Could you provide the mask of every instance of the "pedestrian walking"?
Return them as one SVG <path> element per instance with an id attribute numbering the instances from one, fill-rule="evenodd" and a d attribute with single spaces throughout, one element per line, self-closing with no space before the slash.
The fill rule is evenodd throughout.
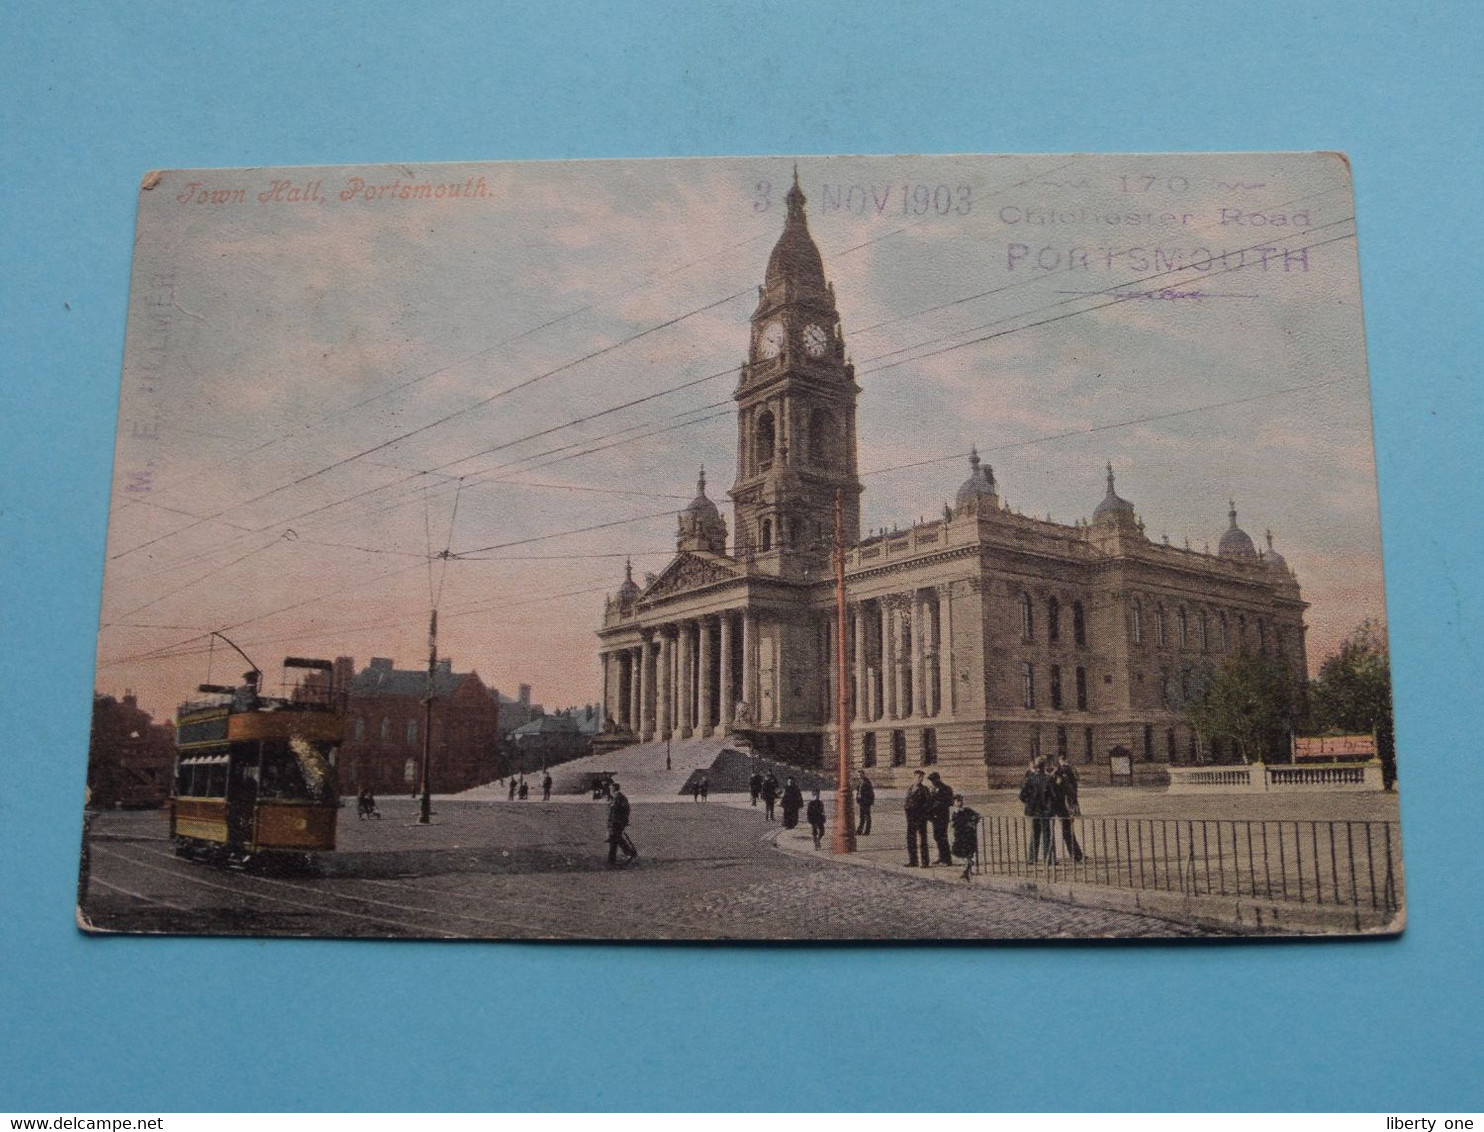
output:
<path id="1" fill-rule="evenodd" d="M 932 862 L 928 847 L 927 830 L 933 796 L 923 781 L 923 772 L 915 771 L 913 784 L 907 791 L 903 802 L 907 825 L 908 867 L 931 867 Z"/>
<path id="2" fill-rule="evenodd" d="M 699 803 L 701 794 L 701 787 L 699 778 L 693 778 L 691 782 L 691 790 L 693 802 Z"/>
<path id="3" fill-rule="evenodd" d="M 630 820 L 631 808 L 629 801 L 615 780 L 611 785 L 607 807 L 608 844 L 609 848 L 608 860 L 609 866 L 617 865 L 617 854 L 621 849 L 625 855 L 626 863 L 633 860 L 638 854 L 626 831 Z"/>
<path id="4" fill-rule="evenodd" d="M 529 791 L 529 786 L 527 782 L 522 779 L 519 784 L 518 794 L 519 800 L 524 801 L 528 799 Z"/>
<path id="5" fill-rule="evenodd" d="M 1051 775 L 1053 788 L 1053 815 L 1060 818 L 1063 846 L 1075 863 L 1081 863 L 1084 858 L 1084 853 L 1076 836 L 1074 819 L 1080 815 L 1077 774 L 1065 755 L 1058 755 L 1056 766 Z"/>
<path id="6" fill-rule="evenodd" d="M 778 796 L 779 786 L 777 779 L 770 770 L 761 783 L 760 793 L 765 807 L 765 819 L 770 822 L 775 820 L 775 804 Z"/>
<path id="7" fill-rule="evenodd" d="M 749 789 L 751 804 L 755 807 L 757 804 L 762 791 L 763 783 L 763 777 L 760 772 L 754 771 L 749 779 Z"/>
<path id="8" fill-rule="evenodd" d="M 509 784 L 508 795 L 508 800 L 515 800 L 518 788 L 518 783 L 516 778 L 512 776 Z"/>
<path id="9" fill-rule="evenodd" d="M 871 834 L 872 822 L 871 818 L 875 797 L 874 785 L 871 780 L 863 771 L 860 775 L 860 780 L 857 790 L 856 798 L 859 817 L 856 830 L 857 835 L 862 836 Z"/>
<path id="10" fill-rule="evenodd" d="M 699 783 L 699 791 L 700 801 L 704 803 L 708 800 L 709 792 L 709 781 L 706 775 L 702 774 Z"/>
<path id="11" fill-rule="evenodd" d="M 963 795 L 958 793 L 954 797 L 954 808 L 951 820 L 953 834 L 952 847 L 952 855 L 965 861 L 965 866 L 962 876 L 966 882 L 970 881 L 978 857 L 979 847 L 979 828 L 981 817 L 975 810 L 966 806 Z"/>
<path id="12" fill-rule="evenodd" d="M 550 800 L 553 783 L 552 776 L 548 773 L 543 776 L 542 783 L 543 801 L 549 802 Z"/>
<path id="13" fill-rule="evenodd" d="M 929 815 L 937 856 L 937 864 L 953 866 L 948 830 L 955 796 L 953 789 L 943 782 L 938 772 L 933 771 L 928 776 L 932 801 Z"/>
<path id="14" fill-rule="evenodd" d="M 782 824 L 784 829 L 789 830 L 797 827 L 800 813 L 804 805 L 803 795 L 793 777 L 789 776 L 786 780 L 781 798 L 782 812 Z"/>
<path id="15" fill-rule="evenodd" d="M 1025 814 L 1031 821 L 1032 833 L 1027 858 L 1028 863 L 1034 864 L 1038 859 L 1043 844 L 1047 863 L 1054 865 L 1056 861 L 1055 847 L 1052 838 L 1051 810 L 1052 806 L 1052 780 L 1046 769 L 1046 759 L 1038 758 L 1031 763 L 1019 793 L 1019 798 L 1023 805 Z"/>
<path id="16" fill-rule="evenodd" d="M 825 810 L 820 791 L 817 787 L 812 793 L 812 797 L 807 806 L 806 816 L 811 829 L 815 849 L 820 850 L 825 830 L 826 823 Z"/>

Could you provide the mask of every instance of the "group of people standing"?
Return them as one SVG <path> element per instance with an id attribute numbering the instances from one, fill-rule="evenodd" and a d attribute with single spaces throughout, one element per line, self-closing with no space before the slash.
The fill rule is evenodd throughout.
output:
<path id="1" fill-rule="evenodd" d="M 936 771 L 928 773 L 924 783 L 924 773 L 916 770 L 913 783 L 907 790 L 903 804 L 907 822 L 907 867 L 956 866 L 955 856 L 964 862 L 963 879 L 970 880 L 978 855 L 980 814 L 965 805 L 963 794 L 955 793 Z M 933 838 L 933 850 L 928 843 L 929 828 Z"/>
<path id="2" fill-rule="evenodd" d="M 1065 755 L 1060 755 L 1053 766 L 1044 757 L 1031 760 L 1019 792 L 1025 815 L 1031 819 L 1032 832 L 1027 857 L 1028 863 L 1035 863 L 1043 852 L 1048 865 L 1057 861 L 1053 822 L 1059 820 L 1064 848 L 1074 863 L 1080 863 L 1085 855 L 1076 837 L 1074 819 L 1080 812 L 1078 797 L 1078 776 Z"/>
<path id="3" fill-rule="evenodd" d="M 765 773 L 756 769 L 748 780 L 751 805 L 756 806 L 760 800 L 764 803 L 766 821 L 775 821 L 775 807 L 781 807 L 782 813 L 781 825 L 786 831 L 798 827 L 800 811 L 804 812 L 810 827 L 815 849 L 821 848 L 825 829 L 825 806 L 818 788 L 812 789 L 812 796 L 806 807 L 802 790 L 792 776 L 787 776 L 782 786 L 771 769 Z"/>

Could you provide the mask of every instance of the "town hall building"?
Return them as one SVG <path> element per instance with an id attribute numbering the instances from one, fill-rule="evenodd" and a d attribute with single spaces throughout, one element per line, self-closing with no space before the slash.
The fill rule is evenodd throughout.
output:
<path id="1" fill-rule="evenodd" d="M 1304 610 L 1297 580 L 1268 537 L 1265 553 L 1239 528 L 1234 503 L 1215 555 L 1149 540 L 1133 505 L 1116 493 L 1112 466 L 1091 519 L 1067 525 L 1014 513 L 1003 505 L 993 471 L 973 454 L 967 478 L 939 519 L 861 537 L 856 385 L 831 285 L 807 225 L 804 196 L 795 178 L 782 235 L 770 255 L 737 388 L 737 443 L 731 533 L 701 474 L 695 498 L 680 514 L 676 557 L 641 587 L 630 571 L 605 607 L 600 637 L 605 725 L 612 737 L 646 741 L 736 734 L 759 752 L 802 765 L 834 765 L 836 737 L 836 594 L 832 557 L 839 500 L 845 560 L 847 693 L 854 767 L 870 768 L 879 785 L 904 785 L 913 769 L 938 765 L 953 784 L 1016 782 L 1028 758 L 1066 753 L 1094 783 L 1114 775 L 1155 781 L 1168 766 L 1232 758 L 1233 752 L 1207 749 L 1183 721 L 1180 705 L 1223 655 L 1245 648 L 1282 659 L 1300 686 L 1306 677 Z"/>

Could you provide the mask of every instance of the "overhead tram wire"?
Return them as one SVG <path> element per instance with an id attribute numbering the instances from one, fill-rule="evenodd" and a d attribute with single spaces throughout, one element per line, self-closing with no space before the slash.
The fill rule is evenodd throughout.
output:
<path id="1" fill-rule="evenodd" d="M 865 366 L 872 362 L 929 346 L 938 341 L 947 341 L 966 333 L 1026 317 L 1040 310 L 1048 310 L 1086 300 L 1094 295 L 1114 292 L 1175 274 L 1187 273 L 1196 269 L 1188 267 L 1182 267 L 1154 273 L 1132 280 L 1120 282 L 1088 295 L 1081 295 L 1052 302 L 981 326 L 926 340 L 911 346 L 888 352 L 865 359 L 861 364 Z M 736 372 L 735 366 L 714 374 L 684 382 L 665 390 L 657 391 L 617 406 L 578 418 L 560 425 L 551 427 L 525 437 L 519 438 L 465 457 L 446 463 L 431 471 L 436 472 L 443 468 L 452 467 L 478 456 L 505 449 L 538 437 L 599 418 L 630 407 L 666 396 Z M 1068 312 L 1056 318 L 1044 320 L 1021 327 L 1015 327 L 996 335 L 990 335 L 968 342 L 959 343 L 930 353 L 919 355 L 886 365 L 876 366 L 870 369 L 862 369 L 862 374 L 893 368 L 898 365 L 925 357 L 929 357 L 1012 333 L 1057 321 L 1077 313 L 1086 313 L 1128 300 L 1124 298 L 1115 298 L 1112 302 L 1099 304 L 1077 311 Z M 327 504 L 280 522 L 293 522 L 307 514 L 313 514 L 342 504 L 354 496 Z M 1245 248 L 1235 249 L 1227 254 L 1247 253 L 1268 246 L 1263 244 L 1255 244 Z M 398 485 L 394 484 L 384 485 L 357 494 L 357 496 L 371 495 Z M 1350 217 L 1318 227 L 1324 228 L 1348 222 L 1354 218 Z M 1243 268 L 1239 267 L 1222 269 L 1213 274 L 1222 274 Z M 416 478 L 424 473 L 419 472 L 404 478 L 403 482 Z M 1309 244 L 1293 250 L 1304 250 L 1319 244 Z M 1352 234 L 1340 238 L 1354 238 Z M 1203 277 L 1208 277 L 1213 273 L 1207 272 Z M 724 405 L 728 402 L 718 402 L 717 405 Z M 1320 241 L 1326 243 L 1335 241 Z"/>
<path id="2" fill-rule="evenodd" d="M 1059 315 L 1033 323 L 1009 329 L 964 342 L 958 343 L 925 353 L 861 371 L 864 374 L 894 368 L 912 361 L 945 353 L 960 349 L 1014 333 L 1070 318 L 1077 314 L 1082 314 L 1105 308 L 1138 297 L 1135 293 L 1125 296 L 1117 297 L 1106 303 L 1096 304 L 1076 310 L 1063 313 Z M 1189 266 L 1165 271 L 1153 273 L 1135 280 L 1113 285 L 1093 294 L 1103 294 L 1114 292 L 1172 274 L 1177 274 L 1193 270 Z M 657 392 L 636 400 L 636 403 L 655 399 L 677 389 L 693 386 L 707 379 L 703 378 L 684 383 L 670 390 Z M 1309 248 L 1353 238 L 1353 233 L 1351 233 L 1329 239 L 1312 243 L 1293 250 L 1305 250 Z M 938 339 L 932 339 L 905 349 L 920 349 L 924 346 L 930 345 L 935 341 L 944 341 L 973 331 L 961 331 L 954 334 L 943 336 Z M 1044 305 L 1040 309 L 1053 309 L 1080 300 L 1084 300 L 1090 296 L 1076 296 L 1071 299 L 1063 300 Z M 1214 274 L 1219 275 L 1243 269 L 1242 265 L 1229 268 L 1224 268 L 1215 272 L 1206 272 L 1201 278 L 1207 278 Z M 624 406 L 620 406 L 595 414 L 591 414 L 586 419 L 609 414 Z M 568 427 L 575 422 L 568 422 L 568 425 L 544 430 L 535 435 L 545 435 L 564 427 Z M 1269 245 L 1257 244 L 1245 249 L 1236 249 L 1242 252 L 1258 249 Z M 1347 222 L 1354 218 L 1346 218 L 1320 227 L 1328 227 Z M 904 349 L 890 352 L 876 357 L 883 358 L 905 352 Z M 1017 316 L 1011 316 L 999 322 L 1009 321 L 1016 317 L 1024 317 L 1029 313 L 1034 313 L 1034 309 Z M 718 376 L 735 373 L 735 366 L 717 375 L 712 375 L 713 379 Z M 521 441 L 513 441 L 498 447 L 508 447 Z M 464 460 L 459 460 L 443 466 L 451 466 Z M 876 359 L 866 359 L 866 364 Z"/>
<path id="3" fill-rule="evenodd" d="M 588 361 L 628 345 L 639 339 L 754 292 L 754 285 L 628 336 L 616 342 L 496 392 L 488 397 L 400 435 L 296 478 L 251 498 L 233 504 L 211 515 L 201 517 L 175 530 L 111 555 L 110 560 L 122 557 L 206 523 L 218 520 L 221 516 L 302 484 L 372 453 L 392 446 L 485 406 L 503 397 Z M 842 257 L 924 223 L 924 218 L 854 245 L 835 255 Z M 1010 189 L 1019 187 L 1039 176 L 1045 176 L 1072 163 L 1071 159 L 1006 187 Z"/>
<path id="4" fill-rule="evenodd" d="M 347 414 L 486 356 L 497 350 L 612 302 L 649 289 L 661 282 L 726 253 L 776 234 L 769 230 L 764 230 L 673 268 L 654 275 L 643 283 L 604 295 L 582 306 L 513 334 L 479 350 L 351 404 L 320 413 L 298 427 L 224 458 L 222 464 L 230 463 L 312 430 L 322 421 L 343 419 Z M 140 503 L 163 506 L 152 500 L 131 496 L 121 501 L 124 506 Z M 189 480 L 183 478 L 156 488 L 162 493 Z"/>

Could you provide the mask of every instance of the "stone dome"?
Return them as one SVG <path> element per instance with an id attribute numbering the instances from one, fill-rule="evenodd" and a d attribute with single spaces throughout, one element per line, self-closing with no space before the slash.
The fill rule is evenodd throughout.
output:
<path id="1" fill-rule="evenodd" d="M 962 508 L 970 502 L 984 500 L 997 504 L 997 489 L 992 470 L 989 465 L 981 463 L 977 453 L 977 448 L 971 448 L 970 460 L 971 474 L 958 490 L 955 497 L 955 508 Z"/>
<path id="2" fill-rule="evenodd" d="M 678 537 L 677 548 L 682 551 L 704 551 L 717 554 L 724 554 L 727 540 L 727 525 L 716 505 L 706 494 L 704 468 L 698 476 L 697 494 L 678 517 Z"/>
<path id="3" fill-rule="evenodd" d="M 1107 463 L 1107 485 L 1105 497 L 1094 510 L 1093 517 L 1095 521 L 1106 517 L 1111 518 L 1124 517 L 1131 521 L 1135 519 L 1135 509 L 1132 503 L 1118 496 L 1115 490 L 1114 474 L 1111 462 Z"/>
<path id="4" fill-rule="evenodd" d="M 619 602 L 627 604 L 636 600 L 639 596 L 641 591 L 639 585 L 633 580 L 631 559 L 626 559 L 625 570 L 625 578 L 617 592 Z"/>
<path id="5" fill-rule="evenodd" d="M 704 468 L 698 476 L 697 494 L 683 511 L 682 516 L 696 519 L 704 523 L 717 521 L 721 518 L 718 506 L 706 495 Z"/>
<path id="6" fill-rule="evenodd" d="M 1270 529 L 1265 532 L 1267 548 L 1263 558 L 1267 564 L 1280 570 L 1287 570 L 1286 559 L 1273 548 L 1273 536 Z"/>
<path id="7" fill-rule="evenodd" d="M 1237 526 L 1237 514 L 1234 501 L 1229 501 L 1229 527 L 1223 534 L 1218 545 L 1218 556 L 1231 558 L 1250 559 L 1257 559 L 1257 550 L 1251 538 Z"/>

